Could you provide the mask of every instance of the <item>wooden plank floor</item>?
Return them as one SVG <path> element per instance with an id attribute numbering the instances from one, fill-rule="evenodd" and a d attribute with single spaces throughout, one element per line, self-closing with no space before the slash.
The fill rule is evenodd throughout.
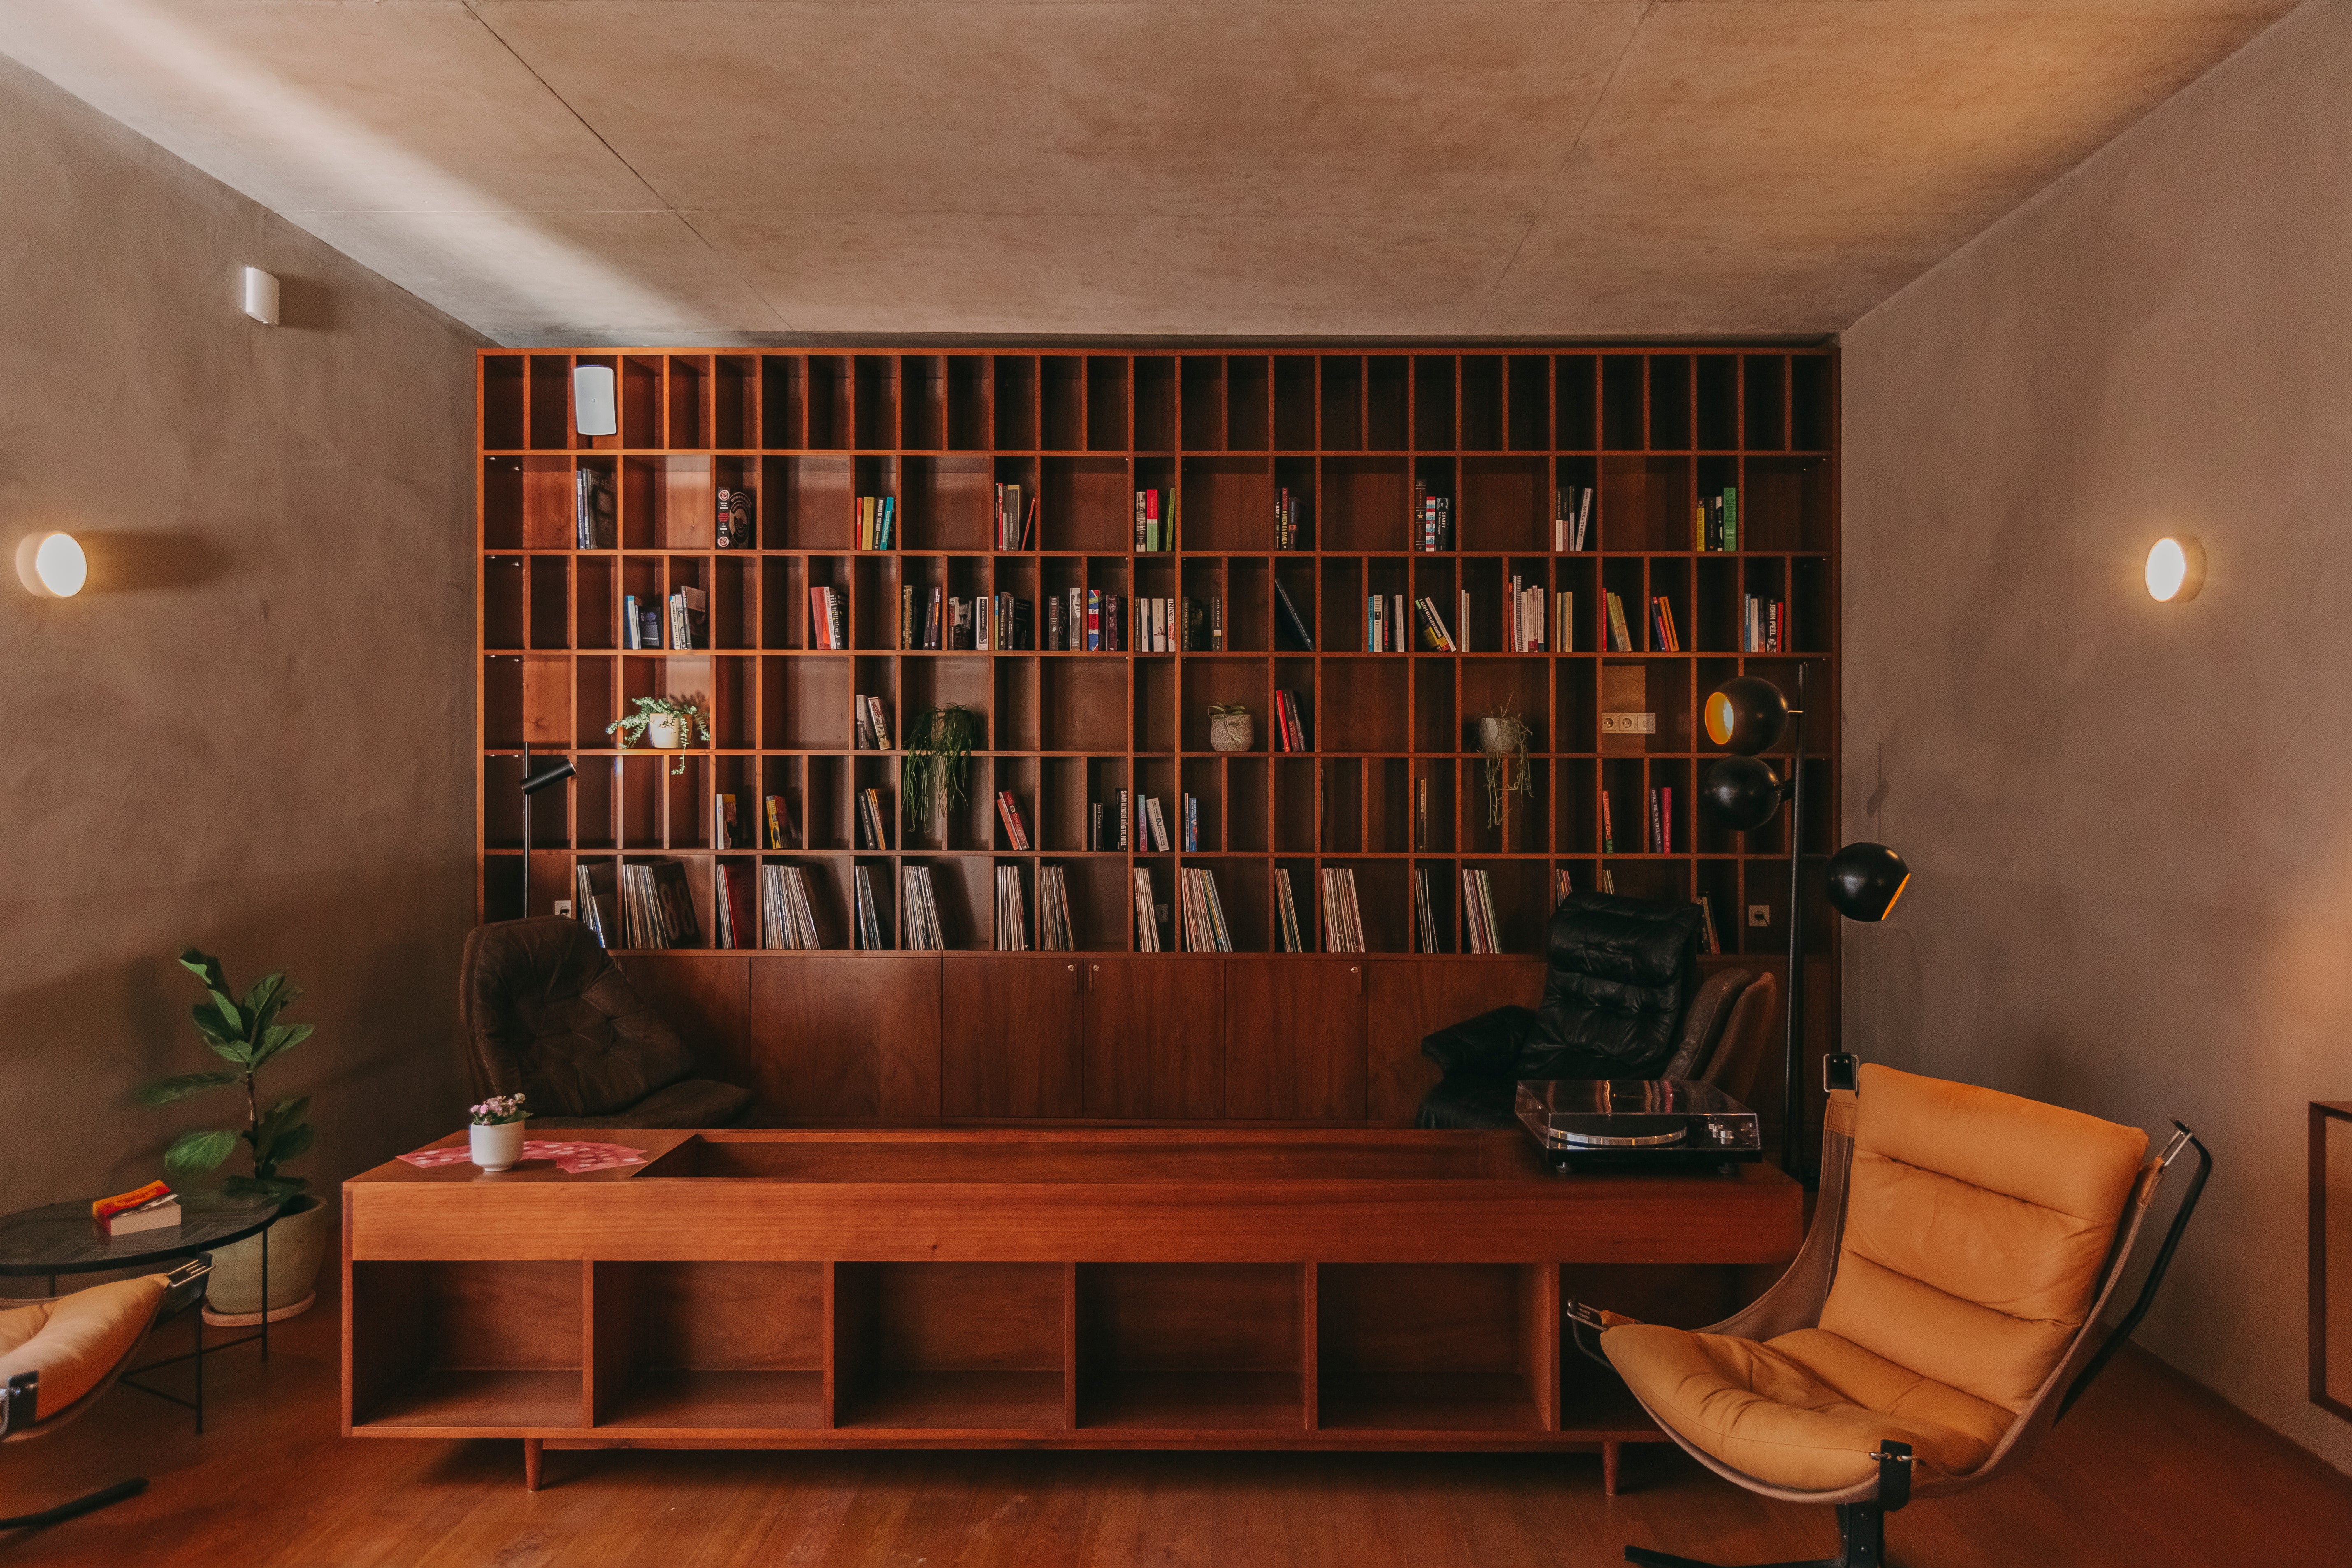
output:
<path id="1" fill-rule="evenodd" d="M 143 1497 L 40 1532 L 0 1532 L 0 1568 L 49 1564 L 275 1568 L 729 1568 L 751 1564 L 824 1568 L 1600 1568 L 1628 1541 L 1738 1563 L 1825 1554 L 1833 1548 L 1830 1510 L 1765 1504 L 1656 1447 L 1628 1452 L 1623 1496 L 1602 1496 L 1597 1457 L 1176 1454 L 549 1452 L 547 1490 L 523 1492 L 519 1443 L 345 1440 L 335 1435 L 336 1311 L 322 1305 L 283 1329 L 267 1370 L 244 1347 L 214 1363 L 212 1431 L 197 1439 L 179 1409 L 122 1387 L 57 1436 L 0 1448 L 0 1511 L 30 1510 L 137 1472 L 152 1479 Z M 2147 1357 L 2126 1354 L 2021 1473 L 1956 1499 L 1916 1504 L 1889 1521 L 1893 1556 L 1901 1568 L 2185 1567 L 2352 1560 L 2352 1482 Z M 173 1324 L 151 1355 L 184 1348 L 186 1325 Z"/>

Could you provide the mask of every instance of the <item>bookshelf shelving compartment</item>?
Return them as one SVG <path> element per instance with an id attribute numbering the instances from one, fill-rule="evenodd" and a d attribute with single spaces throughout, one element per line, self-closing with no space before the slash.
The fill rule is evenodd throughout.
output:
<path id="1" fill-rule="evenodd" d="M 1696 723 L 1706 690 L 1738 672 L 1810 682 L 1809 842 L 1824 847 L 1836 815 L 1839 652 L 1838 364 L 1830 349 L 1643 347 L 1396 351 L 1337 346 L 1248 352 L 484 351 L 480 357 L 478 910 L 484 920 L 549 911 L 582 861 L 682 861 L 705 948 L 625 957 L 635 973 L 714 962 L 716 865 L 794 864 L 809 875 L 824 952 L 744 952 L 755 965 L 874 963 L 847 947 L 854 867 L 870 868 L 890 951 L 907 948 L 902 868 L 929 867 L 952 952 L 1021 963 L 993 919 L 995 870 L 1021 872 L 1029 950 L 1039 945 L 1038 871 L 1065 873 L 1082 999 L 1097 957 L 1172 964 L 1181 922 L 1162 922 L 1157 956 L 1139 952 L 1130 874 L 1145 868 L 1172 917 L 1180 869 L 1212 870 L 1237 952 L 1352 966 L 1359 1005 L 1383 983 L 1455 1004 L 1443 984 L 1364 979 L 1405 961 L 1475 973 L 1535 956 L 1559 881 L 1665 900 L 1707 899 L 1726 959 L 1775 968 L 1786 950 L 1786 829 L 1726 834 L 1695 811 L 1694 791 L 1715 753 Z M 1221 604 L 1223 647 L 1168 653 L 1045 650 L 1043 600 L 1076 588 Z M 940 825 L 918 821 L 899 786 L 902 753 L 856 749 L 852 701 L 878 698 L 897 743 L 926 707 L 961 701 L 984 720 L 967 804 Z M 970 598 L 1009 593 L 1036 612 L 1031 647 L 927 652 L 899 647 L 901 589 Z M 1462 592 L 1472 597 L 1465 651 L 1365 652 L 1366 595 L 1434 596 L 1452 626 Z M 643 694 L 704 696 L 714 739 L 683 754 L 616 749 L 604 729 Z M 621 606 L 689 584 L 708 595 L 709 648 L 627 649 Z M 1511 579 L 1573 598 L 1572 646 L 1523 653 L 1502 647 L 1501 598 Z M 1475 719 L 1507 710 L 1528 721 L 1531 796 L 1513 793 L 1491 825 Z M 1164 853 L 1088 848 L 1087 811 L 1123 790 L 1159 799 L 1177 847 Z M 572 434 L 570 369 L 612 363 L 622 380 L 621 435 Z M 537 802 L 528 886 L 515 787 L 522 745 L 574 758 L 578 776 Z M 1323 870 L 1353 871 L 1368 952 L 1323 954 Z M 616 497 L 614 549 L 575 548 L 574 473 L 598 468 Z M 1162 553 L 1135 549 L 1134 492 L 1179 489 L 1181 535 Z M 1809 1035 L 1828 1037 L 1837 1004 L 1831 921 L 1815 920 Z M 1695 550 L 1693 506 L 1729 487 L 1738 491 L 1738 551 Z M 1037 499 L 1033 549 L 991 550 L 997 483 Z M 1587 550 L 1553 550 L 1554 497 L 1567 485 L 1595 491 Z M 1228 755 L 1208 747 L 1207 705 L 1239 701 L 1256 716 L 1255 749 Z M 1474 955 L 1463 872 L 1486 872 L 1502 955 Z M 1453 549 L 1414 551 L 1416 484 L 1452 501 Z M 719 489 L 753 492 L 755 543 L 716 548 Z M 856 549 L 857 496 L 897 500 L 898 547 Z M 1337 1120 L 1394 1118 L 1403 1090 L 1372 1063 L 1370 1103 L 1342 1094 Z M 1787 604 L 1783 650 L 1745 647 L 1748 596 Z M 808 607 L 813 586 L 842 595 L 847 647 L 822 648 Z M 1288 872 L 1307 953 L 1281 954 L 1276 887 Z M 1411 912 L 1415 871 L 1429 872 L 1439 941 L 1424 954 Z M 1308 749 L 1278 749 L 1275 692 L 1296 694 Z M 1300 498 L 1299 548 L 1273 548 L 1278 490 Z M 1032 848 L 1015 849 L 992 807 L 1000 789 L 1018 799 Z M 742 839 L 720 847 L 712 795 L 734 795 Z M 856 800 L 878 792 L 885 842 L 861 835 Z M 1605 594 L 1623 599 L 1631 647 L 1609 644 Z M 1645 605 L 1671 605 L 1681 650 L 1666 651 Z M 1308 650 L 1280 625 L 1278 586 L 1312 632 Z M 1604 731 L 1605 716 L 1654 713 L 1654 734 Z M 1200 849 L 1181 847 L 1185 795 L 1200 800 Z M 785 841 L 769 842 L 761 800 L 782 798 Z"/>

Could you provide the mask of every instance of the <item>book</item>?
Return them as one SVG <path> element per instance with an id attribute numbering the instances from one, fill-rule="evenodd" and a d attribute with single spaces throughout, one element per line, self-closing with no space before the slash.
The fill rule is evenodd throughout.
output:
<path id="1" fill-rule="evenodd" d="M 908 951 L 929 952 L 943 951 L 945 947 L 929 866 L 908 866 L 901 868 L 906 947 Z"/>
<path id="2" fill-rule="evenodd" d="M 1069 915 L 1065 868 L 1057 864 L 1040 867 L 1038 873 L 1037 899 L 1039 909 L 1039 948 L 1043 951 L 1074 951 L 1075 947 Z"/>
<path id="3" fill-rule="evenodd" d="M 1622 598 L 1613 590 L 1605 592 L 1604 596 L 1612 648 L 1615 652 L 1633 652 L 1630 630 L 1624 612 Z"/>
<path id="4" fill-rule="evenodd" d="M 1312 749 L 1295 691 L 1278 688 L 1273 695 L 1277 742 L 1281 750 L 1286 752 L 1305 752 Z"/>
<path id="5" fill-rule="evenodd" d="M 1139 842 L 1143 847 L 1163 853 L 1171 850 L 1172 846 L 1159 797 L 1144 797 L 1141 803 L 1146 821 L 1139 828 Z"/>
<path id="6" fill-rule="evenodd" d="M 619 921 L 623 941 L 627 948 L 646 950 L 699 947 L 702 940 L 684 864 L 673 858 L 646 863 L 625 864 L 619 868 Z"/>
<path id="7" fill-rule="evenodd" d="M 637 650 L 644 647 L 643 636 L 644 623 L 636 595 L 624 595 L 622 630 L 624 649 Z"/>
<path id="8" fill-rule="evenodd" d="M 1313 652 L 1315 646 L 1313 637 L 1283 584 L 1277 577 L 1274 584 L 1277 605 L 1277 619 L 1279 629 L 1296 642 L 1298 651 Z"/>
<path id="9" fill-rule="evenodd" d="M 1580 552 L 1585 548 L 1586 532 L 1589 527 L 1593 493 L 1591 487 L 1579 487 L 1570 485 L 1557 489 L 1552 548 L 1558 552 Z"/>
<path id="10" fill-rule="evenodd" d="M 1212 651 L 1223 651 L 1225 645 L 1225 632 L 1222 596 L 1212 596 L 1210 603 L 1210 647 Z"/>
<path id="11" fill-rule="evenodd" d="M 1129 792 L 1122 787 L 1116 792 L 1117 814 L 1117 842 L 1112 847 L 1125 852 L 1130 848 L 1130 816 L 1129 809 Z"/>
<path id="12" fill-rule="evenodd" d="M 715 545 L 721 550 L 754 548 L 756 542 L 754 521 L 754 497 L 751 490 L 739 487 L 719 487 L 716 491 Z"/>
<path id="13" fill-rule="evenodd" d="M 1416 608 L 1421 617 L 1423 640 L 1430 648 L 1436 651 L 1458 651 L 1455 638 L 1433 596 L 1424 596 L 1416 601 Z"/>
<path id="14" fill-rule="evenodd" d="M 876 749 L 885 751 L 893 749 L 887 718 L 878 697 L 866 695 L 861 700 L 866 709 L 869 729 L 874 738 Z"/>
<path id="15" fill-rule="evenodd" d="M 1021 485 L 999 483 L 995 487 L 995 518 L 994 548 L 999 551 L 1025 549 L 1024 492 Z"/>
<path id="16" fill-rule="evenodd" d="M 620 937 L 617 879 L 614 864 L 607 861 L 576 863 L 574 870 L 574 917 L 595 935 L 600 944 L 610 950 Z"/>
<path id="17" fill-rule="evenodd" d="M 1103 806 L 1099 801 L 1090 801 L 1088 808 L 1088 832 L 1087 847 L 1090 851 L 1101 851 L 1105 847 L 1103 841 Z"/>
<path id="18" fill-rule="evenodd" d="M 575 470 L 575 546 L 582 550 L 613 549 L 615 542 L 615 509 L 613 474 L 602 466 L 583 464 Z"/>
<path id="19" fill-rule="evenodd" d="M 1275 873 L 1277 901 L 1278 927 L 1277 939 L 1280 952 L 1301 952 L 1301 932 L 1289 868 L 1277 868 Z"/>
<path id="20" fill-rule="evenodd" d="M 1462 872 L 1465 898 L 1465 926 L 1469 937 L 1470 952 L 1475 954 L 1495 954 L 1501 951 L 1487 871 L 1472 868 Z"/>
<path id="21" fill-rule="evenodd" d="M 1703 890 L 1699 895 L 1698 900 L 1702 912 L 1702 922 L 1706 952 L 1711 955 L 1721 954 L 1722 950 L 1710 899 Z"/>
<path id="22" fill-rule="evenodd" d="M 1182 816 L 1181 834 L 1183 850 L 1188 853 L 1197 853 L 1200 849 L 1199 819 L 1199 798 L 1188 794 L 1182 796 Z"/>
<path id="23" fill-rule="evenodd" d="M 751 865 L 719 862 L 714 869 L 714 901 L 718 948 L 728 950 L 741 948 L 750 940 L 755 940 L 759 926 L 754 868 Z"/>
<path id="24" fill-rule="evenodd" d="M 1601 795 L 1601 816 L 1602 820 L 1601 847 L 1604 854 L 1614 853 L 1616 848 L 1614 839 L 1613 815 L 1610 793 L 1604 787 Z"/>
<path id="25" fill-rule="evenodd" d="M 1567 868 L 1561 868 L 1555 871 L 1555 882 L 1556 902 L 1563 902 L 1570 897 L 1573 890 L 1570 874 Z"/>
<path id="26" fill-rule="evenodd" d="M 866 788 L 860 792 L 857 797 L 862 834 L 866 840 L 864 848 L 880 850 L 889 848 L 886 822 L 879 802 L 878 788 Z"/>
<path id="27" fill-rule="evenodd" d="M 1428 867 L 1414 868 L 1415 952 L 1435 954 L 1444 951 L 1436 922 L 1433 888 L 1433 872 Z"/>
<path id="28" fill-rule="evenodd" d="M 1323 870 L 1325 951 L 1332 952 L 1361 952 L 1366 951 L 1352 868 L 1327 868 Z"/>
<path id="29" fill-rule="evenodd" d="M 714 848 L 719 850 L 752 847 L 741 837 L 739 826 L 735 795 L 719 792 L 713 796 L 712 840 Z"/>
<path id="30" fill-rule="evenodd" d="M 1613 895 L 1616 891 L 1613 880 L 1613 873 L 1606 867 L 1599 869 L 1596 875 L 1596 891 Z"/>
<path id="31" fill-rule="evenodd" d="M 1026 909 L 1020 868 L 1016 866 L 1001 866 L 996 868 L 995 947 L 997 951 L 1024 952 L 1028 950 Z"/>
<path id="32" fill-rule="evenodd" d="M 821 650 L 841 650 L 846 647 L 845 602 L 839 590 L 820 585 L 809 588 L 810 614 L 810 647 Z"/>
<path id="33" fill-rule="evenodd" d="M 1149 868 L 1138 868 L 1133 870 L 1133 899 L 1135 927 L 1135 948 L 1137 952 L 1156 952 L 1162 951 L 1159 937 L 1155 899 Z"/>
<path id="34" fill-rule="evenodd" d="M 91 1220 L 105 1235 L 117 1236 L 178 1226 L 182 1218 L 176 1195 L 166 1183 L 159 1179 L 122 1194 L 91 1203 Z"/>
<path id="35" fill-rule="evenodd" d="M 999 791 L 996 797 L 998 813 L 1005 832 L 1008 847 L 1014 851 L 1027 852 L 1031 847 L 1017 799 L 1013 790 Z"/>
<path id="36" fill-rule="evenodd" d="M 1213 875 L 1207 868 L 1190 867 L 1180 869 L 1180 898 L 1186 950 L 1197 952 L 1232 952 L 1231 935 L 1223 916 Z"/>
<path id="37" fill-rule="evenodd" d="M 768 795 L 764 801 L 769 848 L 781 850 L 790 847 L 787 843 L 784 825 L 787 814 L 785 798 L 780 795 Z"/>

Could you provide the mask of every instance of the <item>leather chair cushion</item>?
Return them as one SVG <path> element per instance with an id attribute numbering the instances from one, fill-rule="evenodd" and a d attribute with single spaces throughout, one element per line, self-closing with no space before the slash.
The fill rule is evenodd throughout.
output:
<path id="1" fill-rule="evenodd" d="M 739 1087 L 708 1079 L 686 1079 L 664 1087 L 627 1110 L 596 1116 L 530 1118 L 530 1131 L 585 1128 L 681 1129 L 727 1128 L 739 1125 L 752 1105 L 751 1092 Z"/>
<path id="2" fill-rule="evenodd" d="M 1676 1049 L 1677 1030 L 1689 999 L 1703 914 L 1696 904 L 1675 906 L 1612 895 L 1587 892 L 1571 894 L 1556 910 L 1548 929 L 1548 975 L 1540 1010 L 1549 1043 L 1574 1047 L 1608 1064 L 1606 1073 L 1573 1075 L 1654 1078 Z M 1524 1058 L 1517 1077 L 1570 1076 L 1538 1070 Z"/>
<path id="3" fill-rule="evenodd" d="M 683 1041 L 640 996 L 587 928 L 569 919 L 545 917 L 481 927 L 470 937 L 462 1002 L 480 1077 L 488 1079 L 488 1093 L 527 1092 L 532 1120 L 545 1125 L 552 1118 L 584 1119 L 601 1125 L 631 1125 L 611 1118 L 689 1075 L 694 1061 Z"/>
<path id="4" fill-rule="evenodd" d="M 35 1405 L 36 1421 L 55 1416 L 97 1386 L 135 1347 L 150 1325 L 165 1289 L 165 1277 L 160 1274 L 98 1285 L 50 1301 L 40 1301 L 0 1312 L 0 1386 L 10 1377 L 31 1371 L 40 1373 Z"/>
<path id="5" fill-rule="evenodd" d="M 2080 1328 L 2147 1150 L 2145 1132 L 2017 1097 L 1866 1065 L 1862 1073 L 1846 1217 L 1837 1276 L 1821 1316 L 1821 1326 L 1898 1365 L 2014 1412 L 2029 1404 Z"/>
<path id="6" fill-rule="evenodd" d="M 1830 1331 L 1800 1330 L 1763 1343 L 1647 1324 L 1609 1329 L 1601 1337 L 1604 1352 L 1650 1409 L 1694 1446 L 1767 1484 L 1809 1491 L 1832 1491 L 1869 1481 L 1878 1469 L 1871 1456 L 1886 1438 L 1908 1443 L 1923 1468 L 1948 1477 L 1968 1474 L 1987 1461 L 2013 1418 L 2011 1412 L 1897 1365 Z"/>
<path id="7" fill-rule="evenodd" d="M 1685 1016 L 1682 1031 L 1674 1054 L 1657 1074 L 1662 1079 L 1696 1079 L 1704 1074 L 1714 1058 L 1738 1001 L 1756 977 L 1745 969 L 1727 968 L 1717 971 L 1699 988 Z"/>

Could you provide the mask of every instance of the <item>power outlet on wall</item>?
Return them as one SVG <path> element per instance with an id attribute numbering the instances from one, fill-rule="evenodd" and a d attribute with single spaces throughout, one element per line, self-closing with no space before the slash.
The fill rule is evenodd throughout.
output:
<path id="1" fill-rule="evenodd" d="M 1750 904 L 1748 910 L 1748 923 L 1752 928 L 1763 928 L 1769 927 L 1771 923 L 1771 914 L 1770 906 L 1760 904 Z"/>
<path id="2" fill-rule="evenodd" d="M 573 912 L 573 902 L 570 900 L 554 900 L 553 912 L 558 917 L 572 917 Z"/>

